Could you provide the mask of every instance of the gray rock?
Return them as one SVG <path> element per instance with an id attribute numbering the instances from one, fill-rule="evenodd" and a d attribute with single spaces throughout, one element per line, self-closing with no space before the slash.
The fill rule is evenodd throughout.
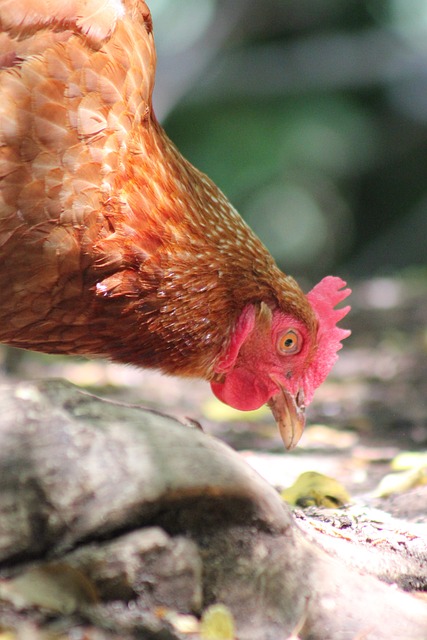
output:
<path id="1" fill-rule="evenodd" d="M 251 469 L 238 454 L 219 441 L 160 413 L 100 400 L 64 382 L 50 381 L 0 386 L 0 566 L 4 579 L 0 593 L 0 619 L 16 630 L 23 624 L 36 624 L 39 634 L 52 633 L 52 623 L 67 631 L 83 626 L 88 638 L 183 638 L 188 636 L 175 626 L 169 613 L 198 615 L 209 605 L 219 601 L 230 609 L 236 622 L 239 640 L 278 640 L 296 633 L 312 640 L 348 640 L 352 638 L 418 640 L 427 637 L 427 604 L 354 568 L 349 568 L 341 556 L 332 557 L 297 526 L 291 513 L 274 490 Z M 68 615 L 56 610 L 54 622 L 41 597 L 17 606 L 16 592 L 18 576 L 42 576 L 41 583 L 58 579 L 58 596 L 73 591 L 73 605 Z M 37 579 L 32 580 L 32 588 L 37 590 Z"/>

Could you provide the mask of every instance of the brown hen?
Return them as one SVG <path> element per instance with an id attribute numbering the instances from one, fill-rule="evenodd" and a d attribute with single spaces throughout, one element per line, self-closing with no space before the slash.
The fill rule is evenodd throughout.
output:
<path id="1" fill-rule="evenodd" d="M 151 98 L 155 74 L 155 52 L 150 11 L 141 0 L 0 0 L 0 341 L 18 347 L 52 353 L 103 356 L 121 362 L 160 369 L 167 373 L 208 379 L 217 397 L 239 409 L 252 409 L 269 402 L 287 447 L 294 447 L 304 427 L 304 408 L 331 368 L 342 338 L 349 334 L 335 324 L 349 310 L 332 308 L 349 293 L 340 279 L 327 277 L 306 297 L 293 279 L 278 270 L 271 256 L 214 183 L 182 157 L 154 117 Z"/>

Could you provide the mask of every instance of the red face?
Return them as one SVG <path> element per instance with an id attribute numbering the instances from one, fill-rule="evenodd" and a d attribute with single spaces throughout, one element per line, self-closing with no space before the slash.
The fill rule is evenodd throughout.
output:
<path id="1" fill-rule="evenodd" d="M 252 306 L 246 308 L 242 314 L 244 322 L 239 322 L 234 337 L 240 346 L 231 370 L 227 370 L 230 363 L 223 361 L 216 370 L 219 375 L 216 381 L 211 383 L 212 390 L 217 397 L 228 405 L 241 410 L 254 410 L 268 402 L 278 423 L 286 448 L 291 448 L 297 443 L 304 427 L 304 390 L 301 386 L 303 372 L 307 365 L 307 358 L 312 349 L 307 329 L 300 321 L 277 310 L 272 313 L 267 308 L 263 312 L 270 315 L 270 322 L 263 321 L 257 324 L 255 310 Z"/>
<path id="2" fill-rule="evenodd" d="M 334 310 L 333 306 L 349 294 L 349 290 L 338 292 L 338 285 L 343 286 L 343 282 L 337 278 L 326 278 L 307 296 L 318 318 L 319 324 L 317 335 L 312 337 L 303 323 L 292 316 L 277 309 L 272 311 L 262 302 L 260 314 L 253 305 L 248 305 L 241 314 L 228 349 L 215 368 L 216 375 L 211 385 L 214 394 L 225 403 L 239 410 L 252 410 L 268 403 L 277 422 L 286 447 L 293 448 L 301 436 L 305 422 L 305 405 L 310 402 L 316 388 L 326 377 L 336 359 L 336 352 L 341 346 L 340 341 L 350 333 L 336 327 L 336 323 L 350 308 Z"/>

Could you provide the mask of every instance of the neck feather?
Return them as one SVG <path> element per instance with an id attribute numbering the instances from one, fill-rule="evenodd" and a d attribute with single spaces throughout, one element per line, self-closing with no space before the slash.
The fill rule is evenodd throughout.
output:
<path id="1" fill-rule="evenodd" d="M 277 268 L 270 254 L 211 180 L 196 169 L 182 157 L 157 123 L 152 121 L 150 134 L 136 140 L 123 172 L 116 180 L 116 213 L 113 233 L 98 244 L 98 264 L 103 265 L 103 278 L 96 277 L 101 300 L 120 315 L 122 324 L 127 317 L 129 331 L 134 333 L 131 361 L 142 366 L 156 366 L 167 372 L 211 378 L 215 363 L 227 347 L 239 316 L 246 305 L 265 303 L 272 308 L 283 307 L 311 326 L 315 322 L 310 305 L 293 279 L 286 276 Z M 129 361 L 129 351 L 123 354 L 121 345 L 110 341 L 111 357 Z M 109 290 L 109 280 L 112 276 L 114 287 Z"/>

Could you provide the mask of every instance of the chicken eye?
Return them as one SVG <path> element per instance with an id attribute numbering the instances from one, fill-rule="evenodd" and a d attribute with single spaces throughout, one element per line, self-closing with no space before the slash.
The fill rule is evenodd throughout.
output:
<path id="1" fill-rule="evenodd" d="M 290 329 L 285 332 L 279 336 L 277 344 L 278 351 L 282 354 L 287 355 L 292 355 L 297 353 L 301 350 L 302 346 L 302 340 L 301 336 L 297 330 L 293 329 Z"/>

